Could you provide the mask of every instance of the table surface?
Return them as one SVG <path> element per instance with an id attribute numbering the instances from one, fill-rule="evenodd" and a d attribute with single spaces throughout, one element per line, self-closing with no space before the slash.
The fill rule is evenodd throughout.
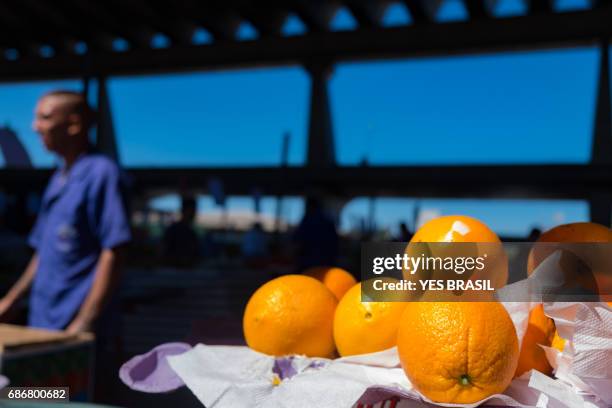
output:
<path id="1" fill-rule="evenodd" d="M 50 345 L 67 344 L 71 343 L 92 341 L 94 337 L 89 333 L 83 333 L 71 335 L 61 331 L 55 331 L 36 329 L 20 326 L 5 324 L 0 324 L 0 351 L 7 352 L 25 350 L 40 347 L 45 347 Z"/>

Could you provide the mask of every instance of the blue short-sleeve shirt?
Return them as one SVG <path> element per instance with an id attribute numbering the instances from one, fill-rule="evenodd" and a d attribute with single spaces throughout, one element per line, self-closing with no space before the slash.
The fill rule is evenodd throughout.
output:
<path id="1" fill-rule="evenodd" d="M 30 301 L 29 326 L 53 329 L 64 329 L 76 315 L 90 290 L 93 283 L 97 263 L 102 250 L 112 248 L 129 242 L 131 237 L 124 182 L 121 171 L 113 161 L 100 154 L 83 154 L 68 171 L 59 168 L 53 175 L 43 196 L 39 215 L 29 238 L 30 245 L 36 249 L 39 260 L 33 283 Z"/>

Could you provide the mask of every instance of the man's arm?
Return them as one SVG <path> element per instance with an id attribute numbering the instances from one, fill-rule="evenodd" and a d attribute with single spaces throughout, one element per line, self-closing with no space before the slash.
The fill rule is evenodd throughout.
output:
<path id="1" fill-rule="evenodd" d="M 11 313 L 19 300 L 24 296 L 31 286 L 38 266 L 38 257 L 37 253 L 34 253 L 29 262 L 24 272 L 21 276 L 4 297 L 0 299 L 0 321 L 7 321 L 11 319 Z"/>
<path id="2" fill-rule="evenodd" d="M 97 265 L 93 284 L 88 294 L 77 315 L 65 330 L 70 333 L 75 333 L 92 330 L 95 322 L 118 286 L 118 282 L 120 281 L 122 264 L 125 257 L 125 247 L 118 247 L 110 249 L 104 249 L 101 253 Z"/>

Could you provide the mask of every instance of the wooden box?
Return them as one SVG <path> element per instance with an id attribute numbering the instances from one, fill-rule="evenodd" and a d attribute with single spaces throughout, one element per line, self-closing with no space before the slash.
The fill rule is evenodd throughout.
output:
<path id="1" fill-rule="evenodd" d="M 93 395 L 94 336 L 88 333 L 69 335 L 63 332 L 34 329 L 19 326 L 0 324 L 0 373 L 10 380 L 9 386 L 20 387 L 69 387 L 70 399 L 78 401 L 90 401 Z"/>

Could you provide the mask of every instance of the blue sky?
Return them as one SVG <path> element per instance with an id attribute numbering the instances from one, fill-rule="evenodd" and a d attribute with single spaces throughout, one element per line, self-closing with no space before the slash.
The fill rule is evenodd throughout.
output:
<path id="1" fill-rule="evenodd" d="M 356 164 L 365 158 L 372 164 L 404 164 L 408 165 L 498 163 L 584 163 L 589 161 L 599 54 L 596 49 L 588 47 L 549 51 L 508 53 L 494 55 L 421 59 L 342 64 L 336 66 L 330 81 L 330 89 L 337 157 L 339 164 Z M 282 135 L 287 132 L 291 135 L 289 161 L 291 165 L 303 165 L 305 156 L 308 114 L 309 78 L 300 66 L 143 77 L 119 77 L 109 79 L 109 89 L 121 157 L 124 166 L 231 166 L 274 165 L 279 164 Z M 526 234 L 532 225 L 547 227 L 558 223 L 586 219 L 589 211 L 585 203 L 572 201 L 466 200 L 419 200 L 419 207 L 433 213 L 464 213 L 480 217 L 502 233 Z M 56 88 L 80 89 L 80 81 L 71 81 L 0 85 L 0 125 L 8 124 L 17 131 L 37 166 L 48 167 L 55 163 L 54 157 L 44 151 L 30 127 L 35 100 L 45 91 Z M 377 200 L 376 218 L 379 225 L 395 225 L 400 219 L 411 221 L 416 201 L 409 199 Z M 342 228 L 351 227 L 368 214 L 368 200 L 362 199 L 348 204 L 342 215 Z M 454 21 L 466 17 L 460 1 L 446 1 L 436 17 L 441 21 Z M 411 24 L 410 16 L 403 7 L 396 5 L 385 16 L 385 25 Z M 502 0 L 496 10 L 497 15 L 521 14 L 523 3 L 518 0 Z M 331 23 L 334 30 L 349 30 L 355 23 L 347 10 L 340 10 Z M 302 214 L 300 199 L 287 199 L 285 216 L 294 221 Z M 284 30 L 287 35 L 298 35 L 304 30 L 298 19 L 288 20 Z M 554 4 L 559 9 L 583 8 L 583 0 L 560 0 Z M 251 209 L 253 203 L 248 199 L 232 198 L 230 208 Z M 157 200 L 155 205 L 173 209 L 179 201 L 171 197 Z M 254 35 L 247 25 L 240 30 L 241 39 L 247 41 Z M 209 211 L 214 207 L 207 197 L 200 201 L 200 210 Z M 263 210 L 272 214 L 274 206 L 272 198 L 264 200 Z M 208 41 L 203 33 L 200 41 Z"/>
<path id="2" fill-rule="evenodd" d="M 338 162 L 342 164 L 356 164 L 366 157 L 371 164 L 538 163 L 585 163 L 589 157 L 594 111 L 598 51 L 589 47 L 570 50 L 364 63 L 339 64 L 329 82 Z M 125 166 L 188 166 L 275 165 L 279 164 L 282 134 L 291 133 L 289 164 L 302 165 L 305 157 L 309 87 L 308 77 L 300 67 L 281 68 L 142 77 L 112 78 L 108 83 L 121 158 Z M 30 127 L 33 107 L 38 97 L 47 90 L 62 87 L 80 89 L 79 81 L 0 85 L 0 122 L 15 127 L 38 167 L 53 165 L 54 158 L 44 151 Z"/>

